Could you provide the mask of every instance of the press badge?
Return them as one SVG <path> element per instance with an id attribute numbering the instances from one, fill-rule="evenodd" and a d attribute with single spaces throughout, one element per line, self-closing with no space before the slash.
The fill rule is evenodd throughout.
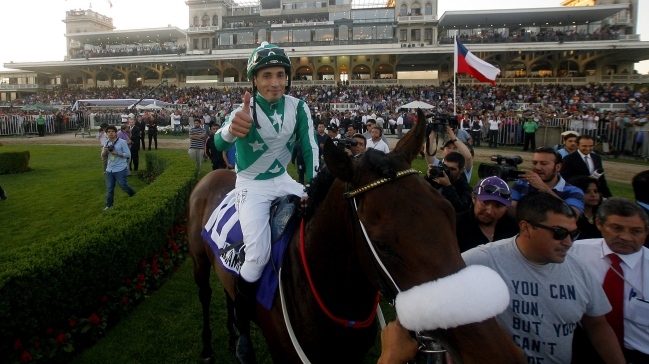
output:
<path id="1" fill-rule="evenodd" d="M 637 297 L 631 297 L 630 301 L 627 306 L 628 319 L 637 324 L 645 327 L 649 327 L 649 302 L 641 299 Z"/>

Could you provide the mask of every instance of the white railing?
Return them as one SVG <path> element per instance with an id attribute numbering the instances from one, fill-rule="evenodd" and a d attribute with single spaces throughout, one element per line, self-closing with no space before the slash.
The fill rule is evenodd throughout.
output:
<path id="1" fill-rule="evenodd" d="M 435 16 L 431 15 L 416 15 L 414 16 L 398 16 L 398 21 L 401 22 L 426 21 L 433 21 L 437 20 Z"/>
<path id="2" fill-rule="evenodd" d="M 190 27 L 188 28 L 188 32 L 199 32 L 212 31 L 216 31 L 220 29 L 220 27 L 218 26 L 203 26 L 199 27 Z"/>
<path id="3" fill-rule="evenodd" d="M 4 90 L 9 89 L 13 90 L 24 89 L 34 89 L 42 87 L 45 87 L 37 84 L 0 84 L 0 90 Z"/>

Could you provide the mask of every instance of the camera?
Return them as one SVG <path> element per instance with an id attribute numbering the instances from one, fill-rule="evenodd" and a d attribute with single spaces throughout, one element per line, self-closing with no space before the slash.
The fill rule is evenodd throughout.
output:
<path id="1" fill-rule="evenodd" d="M 444 177 L 445 172 L 446 176 L 450 176 L 450 169 L 444 164 L 438 164 L 440 165 L 431 167 L 429 173 L 430 179 L 434 179 L 440 177 Z"/>
<path id="2" fill-rule="evenodd" d="M 493 176 L 498 177 L 506 181 L 515 181 L 526 172 L 520 171 L 516 167 L 524 161 L 520 156 L 511 156 L 493 155 L 490 160 L 497 163 L 480 163 L 478 170 L 478 174 L 481 179 Z"/>
<path id="3" fill-rule="evenodd" d="M 109 153 L 114 151 L 114 145 L 112 143 L 108 142 L 106 145 L 107 149 Z"/>
<path id="4" fill-rule="evenodd" d="M 445 114 L 427 114 L 426 119 L 431 121 L 427 123 L 426 134 L 427 138 L 433 131 L 438 134 L 446 134 L 446 127 L 449 126 L 452 128 L 458 128 L 458 121 L 457 116 L 453 115 Z"/>
<path id="5" fill-rule="evenodd" d="M 356 146 L 358 145 L 358 141 L 356 139 L 349 137 L 342 139 L 332 139 L 333 141 L 337 146 L 339 148 L 342 150 L 346 149 L 350 149 L 351 146 Z"/>

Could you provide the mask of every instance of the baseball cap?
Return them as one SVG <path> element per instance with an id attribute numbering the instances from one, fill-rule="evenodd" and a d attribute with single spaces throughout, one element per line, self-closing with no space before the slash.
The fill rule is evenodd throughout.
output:
<path id="1" fill-rule="evenodd" d="M 508 207 L 510 206 L 511 200 L 511 191 L 507 183 L 499 177 L 492 176 L 481 180 L 475 187 L 474 192 L 478 201 L 497 201 Z"/>

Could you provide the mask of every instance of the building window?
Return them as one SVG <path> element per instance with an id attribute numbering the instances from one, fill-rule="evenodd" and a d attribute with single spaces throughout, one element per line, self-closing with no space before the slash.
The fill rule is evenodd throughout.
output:
<path id="1" fill-rule="evenodd" d="M 193 49 L 199 49 L 199 39 L 197 38 L 195 39 L 193 39 Z"/>
<path id="2" fill-rule="evenodd" d="M 214 15 L 212 19 L 213 19 L 212 22 L 212 26 L 218 26 L 218 16 L 216 15 Z"/>
<path id="3" fill-rule="evenodd" d="M 425 6 L 425 15 L 432 15 L 432 5 L 429 3 L 428 2 Z"/>
<path id="4" fill-rule="evenodd" d="M 428 41 L 432 40 L 432 30 L 431 28 L 427 28 L 426 27 L 425 32 L 424 40 Z"/>
<path id="5" fill-rule="evenodd" d="M 202 38 L 202 49 L 209 49 L 209 38 Z"/>
<path id="6" fill-rule="evenodd" d="M 419 29 L 412 29 L 411 32 L 411 40 L 414 41 L 420 41 L 421 39 L 421 30 Z"/>
<path id="7" fill-rule="evenodd" d="M 202 22 L 201 26 L 206 27 L 204 26 L 209 26 L 210 22 L 210 16 L 206 14 L 205 14 L 202 19 Z"/>
<path id="8" fill-rule="evenodd" d="M 195 16 L 193 22 L 193 26 L 195 27 L 199 27 L 200 25 L 200 21 L 198 16 Z"/>
<path id="9" fill-rule="evenodd" d="M 407 30 L 403 29 L 401 30 L 400 31 L 399 40 L 403 42 L 406 42 L 407 40 Z"/>
<path id="10" fill-rule="evenodd" d="M 402 4 L 400 8 L 399 16 L 406 16 L 407 14 L 407 8 L 406 4 Z"/>

